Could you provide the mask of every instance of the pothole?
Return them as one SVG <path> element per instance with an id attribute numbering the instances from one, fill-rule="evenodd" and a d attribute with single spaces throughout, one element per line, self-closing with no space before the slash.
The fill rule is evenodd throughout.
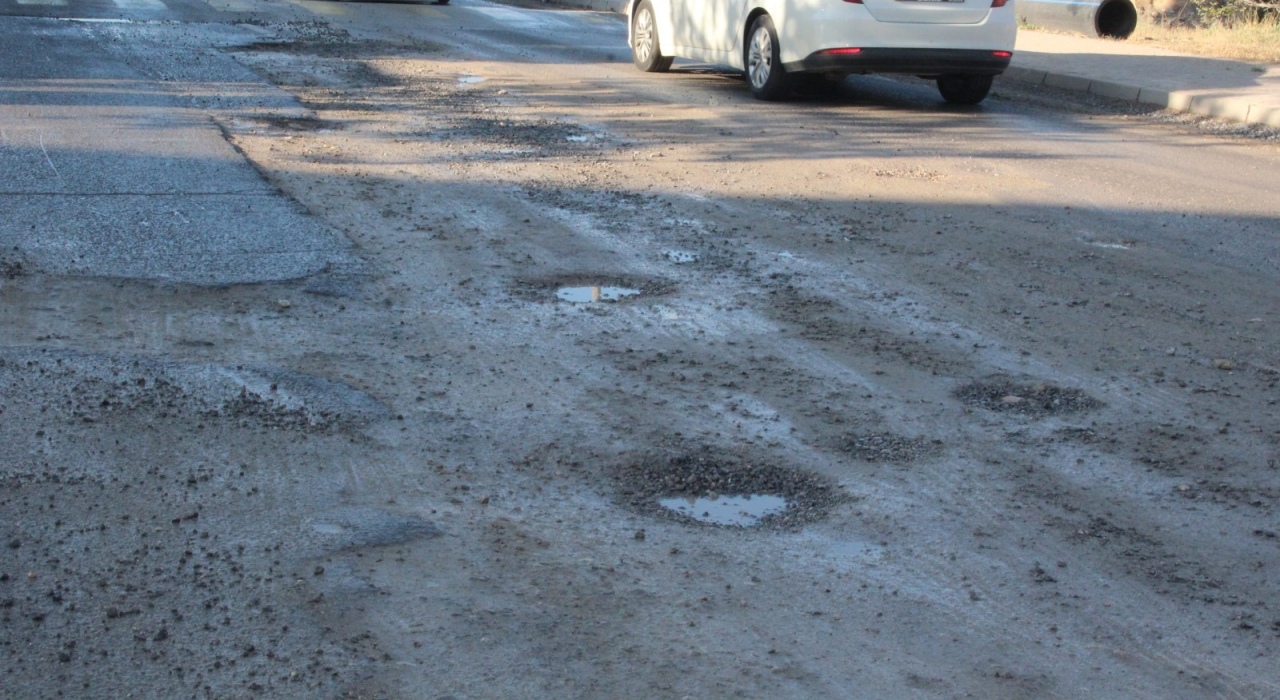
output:
<path id="1" fill-rule="evenodd" d="M 930 440 L 920 437 L 910 438 L 887 433 L 851 434 L 844 437 L 841 448 L 855 458 L 870 462 L 904 463 L 913 461 L 938 452 L 942 444 L 941 440 Z"/>
<path id="2" fill-rule="evenodd" d="M 802 525 L 825 517 L 832 506 L 846 499 L 835 484 L 817 474 L 722 454 L 707 449 L 693 454 L 648 457 L 623 468 L 619 474 L 620 492 L 626 504 L 640 513 L 689 523 L 729 528 L 782 527 Z"/>
<path id="3" fill-rule="evenodd" d="M 612 286 L 566 286 L 556 290 L 555 295 L 560 300 L 575 303 L 587 303 L 607 301 L 614 301 L 641 294 L 641 290 L 632 288 Z"/>
<path id="4" fill-rule="evenodd" d="M 341 128 L 341 124 L 313 117 L 269 116 L 255 119 L 270 128 L 294 131 L 311 131 L 330 130 Z"/>
<path id="5" fill-rule="evenodd" d="M 671 283 L 650 278 L 608 275 L 569 274 L 552 277 L 518 281 L 511 290 L 515 296 L 531 301 L 579 304 L 632 301 L 640 297 L 652 297 L 668 293 L 672 287 Z"/>
<path id="6" fill-rule="evenodd" d="M 540 156 L 550 156 L 581 149 L 598 150 L 603 144 L 602 139 L 578 124 L 543 119 L 529 120 L 510 118 L 494 118 L 488 115 L 454 117 L 447 129 L 432 132 L 434 137 L 458 140 L 469 139 L 494 148 L 532 149 Z"/>
<path id="7" fill-rule="evenodd" d="M 787 500 L 780 496 L 764 494 L 754 494 L 727 496 L 722 496 L 712 493 L 705 497 L 694 497 L 690 496 L 659 499 L 659 504 L 663 507 L 700 522 L 728 526 L 751 527 L 759 524 L 762 518 L 786 512 L 788 505 Z"/>
<path id="8" fill-rule="evenodd" d="M 1049 384 L 1021 384 L 1005 378 L 975 382 L 958 388 L 954 393 L 955 397 L 967 405 L 997 412 L 1013 413 L 1037 417 L 1074 413 L 1101 408 L 1104 404 L 1081 390 L 1054 386 Z"/>

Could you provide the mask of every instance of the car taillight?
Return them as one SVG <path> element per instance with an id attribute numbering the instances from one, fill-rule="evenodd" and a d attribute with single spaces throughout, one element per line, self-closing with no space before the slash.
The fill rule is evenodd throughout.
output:
<path id="1" fill-rule="evenodd" d="M 1007 51 L 993 51 L 993 56 L 1000 58 L 1012 58 L 1012 53 Z"/>
<path id="2" fill-rule="evenodd" d="M 862 49 L 854 47 L 847 47 L 845 48 L 839 48 L 823 50 L 819 53 L 826 55 L 853 55 L 861 53 Z"/>
<path id="3" fill-rule="evenodd" d="M 845 2 L 855 4 L 863 4 L 863 0 L 842 0 Z M 999 0 L 1002 1 L 1008 1 L 1006 0 Z"/>
<path id="4" fill-rule="evenodd" d="M 993 0 L 991 7 L 993 8 L 997 8 L 1005 6 L 1007 4 L 1007 0 Z"/>

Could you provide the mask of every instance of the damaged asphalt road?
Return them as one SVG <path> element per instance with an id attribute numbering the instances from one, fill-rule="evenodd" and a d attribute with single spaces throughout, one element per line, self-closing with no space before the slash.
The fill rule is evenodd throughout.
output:
<path id="1" fill-rule="evenodd" d="M 735 77 L 699 65 L 647 76 L 626 63 L 625 26 L 614 16 L 466 2 L 447 5 L 210 2 L 196 22 L 79 23 L 0 16 L 0 552 L 0 675 L 13 697 L 691 697 L 1270 698 L 1280 693 L 1272 660 L 1280 649 L 1280 423 L 1280 202 L 1275 144 L 1215 137 L 1115 109 L 1028 102 L 1010 89 L 974 111 L 942 107 L 930 85 L 852 78 L 831 99 L 756 104 Z"/>

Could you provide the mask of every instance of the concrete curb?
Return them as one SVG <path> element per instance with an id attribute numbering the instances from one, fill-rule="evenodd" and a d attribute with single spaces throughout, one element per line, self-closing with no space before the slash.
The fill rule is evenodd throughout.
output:
<path id="1" fill-rule="evenodd" d="M 1003 77 L 1021 82 L 1096 95 L 1103 97 L 1149 105 L 1165 109 L 1280 129 L 1280 109 L 1252 103 L 1246 99 L 1199 94 L 1195 91 L 1163 90 L 1034 69 L 1011 66 L 1004 72 Z"/>

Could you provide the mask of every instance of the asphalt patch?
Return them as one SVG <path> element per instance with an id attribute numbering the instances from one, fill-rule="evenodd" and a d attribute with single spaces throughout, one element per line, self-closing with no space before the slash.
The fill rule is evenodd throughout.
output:
<path id="1" fill-rule="evenodd" d="M 619 495 L 624 504 L 641 514 L 684 523 L 731 529 L 796 527 L 825 518 L 833 506 L 849 499 L 838 486 L 823 476 L 810 472 L 752 460 L 707 448 L 677 455 L 650 455 L 624 465 L 618 472 Z M 775 496 L 787 502 L 785 509 L 767 513 L 739 524 L 702 520 L 688 513 L 663 505 L 662 501 L 673 499 L 705 499 L 716 502 L 726 496 Z"/>
<path id="2" fill-rule="evenodd" d="M 1045 383 L 1018 383 L 1006 378 L 997 378 L 964 385 L 954 392 L 954 396 L 967 405 L 995 412 L 1012 413 L 1036 418 L 1076 413 L 1102 408 L 1105 404 L 1079 389 L 1059 387 Z"/>

